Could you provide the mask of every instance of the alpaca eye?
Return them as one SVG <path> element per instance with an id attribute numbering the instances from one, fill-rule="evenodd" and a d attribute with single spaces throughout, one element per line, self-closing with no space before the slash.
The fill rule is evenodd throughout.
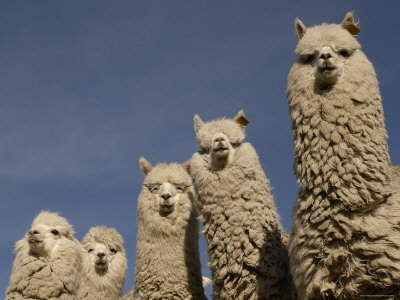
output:
<path id="1" fill-rule="evenodd" d="M 88 249 L 88 253 L 94 252 L 93 251 L 93 249 Z"/>
<path id="2" fill-rule="evenodd" d="M 187 188 L 184 186 L 177 186 L 176 189 L 181 192 L 182 192 Z"/>
<path id="3" fill-rule="evenodd" d="M 150 192 L 154 193 L 157 192 L 159 188 L 156 186 L 152 186 L 150 187 L 149 188 Z"/>
<path id="4" fill-rule="evenodd" d="M 352 54 L 348 51 L 346 50 L 342 50 L 338 53 L 342 56 L 344 57 L 348 57 Z"/>
<path id="5" fill-rule="evenodd" d="M 55 230 L 52 230 L 51 233 L 56 236 L 59 235 L 59 231 Z"/>
<path id="6" fill-rule="evenodd" d="M 315 55 L 311 54 L 310 55 L 306 55 L 302 57 L 302 58 L 305 64 L 306 63 L 312 63 L 310 62 L 314 61 L 315 57 Z"/>
<path id="7" fill-rule="evenodd" d="M 113 248 L 109 250 L 114 254 L 118 253 L 117 252 L 117 250 Z"/>

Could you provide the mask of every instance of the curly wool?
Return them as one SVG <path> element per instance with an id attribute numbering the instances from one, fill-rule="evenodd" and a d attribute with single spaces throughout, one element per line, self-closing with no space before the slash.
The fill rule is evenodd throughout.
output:
<path id="1" fill-rule="evenodd" d="M 190 171 L 195 187 L 197 203 L 204 226 L 204 236 L 206 240 L 209 259 L 209 267 L 212 273 L 213 283 L 213 299 L 292 299 L 290 285 L 287 251 L 283 243 L 286 236 L 280 224 L 275 205 L 270 192 L 269 180 L 265 176 L 254 148 L 248 143 L 240 144 L 244 138 L 244 124 L 240 125 L 236 121 L 223 119 L 203 124 L 198 124 L 200 119 L 195 115 L 195 128 L 199 145 L 206 149 L 193 155 L 190 161 Z M 211 137 L 222 132 L 235 147 L 230 164 L 219 170 L 213 170 L 211 166 L 212 160 L 210 153 Z"/>
<path id="2" fill-rule="evenodd" d="M 88 232 L 82 240 L 82 245 L 85 251 L 83 258 L 83 278 L 78 296 L 79 300 L 114 300 L 119 299 L 123 291 L 127 268 L 127 261 L 123 244 L 123 237 L 114 229 L 103 226 L 91 227 Z M 117 252 L 113 256 L 111 261 L 106 271 L 104 272 L 97 272 L 93 262 L 91 261 L 88 250 L 94 248 L 96 243 L 104 245 L 109 249 L 113 249 Z"/>
<path id="3" fill-rule="evenodd" d="M 79 242 L 73 236 L 74 232 L 71 226 L 66 219 L 55 213 L 43 211 L 34 219 L 32 227 L 38 224 L 44 224 L 59 231 L 61 236 L 58 242 L 56 251 L 50 256 L 38 256 L 32 253 L 28 240 L 28 233 L 16 243 L 14 251 L 16 255 L 13 265 L 9 286 L 6 293 L 6 300 L 39 299 L 44 299 L 51 300 L 60 299 L 64 300 L 71 299 L 76 299 L 76 292 L 79 288 L 82 264 L 81 249 Z"/>
<path id="4" fill-rule="evenodd" d="M 194 193 L 190 176 L 181 165 L 175 163 L 167 164 L 158 164 L 153 167 L 142 158 L 141 163 L 142 170 L 146 177 L 140 194 L 138 198 L 137 217 L 137 236 L 135 278 L 135 286 L 121 299 L 144 299 L 148 300 L 165 299 L 206 299 L 202 283 L 200 259 L 198 244 L 199 231 L 198 224 L 198 214 L 193 202 Z M 150 187 L 157 186 L 166 182 L 176 186 L 186 187 L 184 191 L 180 194 L 178 202 L 171 213 L 165 214 L 160 211 L 159 204 L 155 194 L 150 191 Z M 144 171 L 143 164 L 147 164 L 148 169 Z"/>
<path id="5" fill-rule="evenodd" d="M 299 22 L 295 25 L 300 27 L 299 43 L 295 52 L 301 56 L 307 52 L 319 51 L 323 46 L 330 45 L 334 50 L 349 49 L 351 54 L 345 61 L 343 74 L 335 83 L 324 90 L 319 90 L 312 66 L 299 58 L 289 72 L 287 92 L 295 150 L 294 171 L 300 186 L 293 212 L 294 221 L 289 246 L 291 271 L 301 299 L 326 299 L 331 296 L 337 299 L 354 299 L 364 295 L 400 295 L 400 237 L 399 222 L 400 212 L 399 173 L 391 166 L 388 151 L 387 138 L 378 84 L 373 66 L 361 51 L 351 29 L 355 27 L 352 13 L 348 13 L 341 25 L 325 24 L 307 29 Z"/>

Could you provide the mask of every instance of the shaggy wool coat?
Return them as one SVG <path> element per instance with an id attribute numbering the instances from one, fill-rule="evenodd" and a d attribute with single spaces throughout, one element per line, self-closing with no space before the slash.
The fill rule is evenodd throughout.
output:
<path id="1" fill-rule="evenodd" d="M 197 202 L 204 226 L 204 236 L 206 240 L 209 259 L 209 267 L 212 273 L 213 285 L 213 299 L 291 299 L 291 294 L 287 252 L 284 242 L 286 235 L 283 231 L 270 190 L 269 180 L 265 176 L 254 148 L 248 143 L 241 143 L 244 138 L 244 129 L 232 120 L 223 119 L 206 123 L 199 128 L 196 124 L 198 143 L 203 150 L 193 155 L 190 161 L 190 170 L 193 180 L 197 197 Z M 235 147 L 233 156 L 229 165 L 219 170 L 213 170 L 211 166 L 210 145 L 209 139 L 219 132 L 223 133 Z"/>
<path id="2" fill-rule="evenodd" d="M 83 257 L 83 270 L 82 281 L 78 295 L 79 300 L 116 300 L 120 298 L 122 294 L 127 270 L 127 261 L 123 244 L 123 238 L 115 229 L 102 226 L 92 227 L 82 240 L 82 245 L 84 250 Z M 99 243 L 104 245 L 109 249 L 114 249 L 115 254 L 110 254 L 113 256 L 106 271 L 100 273 L 96 272 L 95 267 L 89 255 L 88 250 L 93 248 L 95 243 Z"/>
<path id="3" fill-rule="evenodd" d="M 200 259 L 198 247 L 199 228 L 197 211 L 194 205 L 194 193 L 190 177 L 182 165 L 173 163 L 171 164 L 158 164 L 148 172 L 142 170 L 146 175 L 142 189 L 138 198 L 137 217 L 137 233 L 135 279 L 135 287 L 121 299 L 172 300 L 185 299 L 202 300 L 206 299 L 202 283 Z M 164 214 L 160 212 L 158 201 L 155 195 L 151 192 L 149 187 L 162 184 L 166 182 L 178 187 L 184 187 L 184 192 L 181 193 L 174 210 L 169 214 Z"/>
<path id="4" fill-rule="evenodd" d="M 39 299 L 54 300 L 59 299 L 64 300 L 77 299 L 76 294 L 81 280 L 82 258 L 81 256 L 82 252 L 79 242 L 71 236 L 67 238 L 63 237 L 58 243 L 58 247 L 55 253 L 50 257 L 38 257 L 31 253 L 28 241 L 28 235 L 16 242 L 15 251 L 16 257 L 13 264 L 12 273 L 10 277 L 10 283 L 6 293 L 6 300 Z M 49 215 L 47 217 L 51 218 L 51 213 L 44 212 Z M 60 218 L 57 214 L 54 218 Z M 62 223 L 66 220 L 62 218 Z"/>
<path id="5" fill-rule="evenodd" d="M 340 25 L 328 24 L 307 28 L 300 22 L 296 23 L 299 42 L 295 52 L 301 56 L 289 72 L 287 92 L 295 150 L 294 171 L 300 186 L 293 212 L 294 221 L 289 246 L 291 272 L 301 299 L 357 299 L 365 295 L 377 296 L 386 295 L 386 300 L 400 297 L 400 184 L 399 170 L 391 166 L 388 151 L 387 138 L 378 84 L 373 66 L 361 51 L 359 44 L 353 35 L 357 32 L 351 12 Z M 315 78 L 315 71 L 308 53 L 315 54 L 328 44 L 344 63 L 344 71 L 337 81 L 321 90 Z"/>

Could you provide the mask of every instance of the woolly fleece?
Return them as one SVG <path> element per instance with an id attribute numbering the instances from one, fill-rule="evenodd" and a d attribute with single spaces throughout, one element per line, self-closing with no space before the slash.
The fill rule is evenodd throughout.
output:
<path id="1" fill-rule="evenodd" d="M 121 299 L 144 299 L 148 300 L 159 299 L 206 299 L 202 285 L 201 267 L 198 246 L 198 214 L 193 202 L 194 193 L 190 176 L 182 166 L 175 163 L 167 164 L 161 163 L 153 167 L 142 157 L 139 164 L 145 177 L 141 192 L 138 198 L 137 217 L 137 240 L 135 278 L 135 287 Z M 168 186 L 176 200 L 173 210 L 165 213 L 159 206 L 161 186 Z"/>
<path id="2" fill-rule="evenodd" d="M 341 24 L 324 24 L 307 29 L 299 19 L 295 25 L 298 42 L 296 53 L 300 56 L 291 69 L 288 78 L 287 92 L 295 150 L 294 171 L 300 186 L 293 212 L 294 220 L 289 245 L 291 271 L 301 299 L 357 299 L 363 295 L 394 295 L 385 299 L 398 298 L 400 293 L 400 212 L 399 171 L 390 164 L 381 98 L 373 66 L 362 52 L 354 36 L 358 31 L 352 13 L 348 13 Z M 334 66 L 338 67 L 338 74 L 333 80 L 322 82 L 323 73 L 328 77 Z M 328 59 L 324 62 L 322 54 Z"/>
<path id="3" fill-rule="evenodd" d="M 190 161 L 190 172 L 192 176 L 197 197 L 197 203 L 204 226 L 204 234 L 206 241 L 213 281 L 213 299 L 292 299 L 289 281 L 289 272 L 287 252 L 283 241 L 287 238 L 280 224 L 276 208 L 270 190 L 269 180 L 265 176 L 254 148 L 248 143 L 242 143 L 245 136 L 244 129 L 248 122 L 241 110 L 234 120 L 222 119 L 205 123 L 196 115 L 194 119 L 194 125 L 197 137 L 197 143 L 203 149 L 193 155 Z M 217 169 L 213 166 L 212 157 L 214 149 L 224 149 L 229 149 L 228 159 L 223 167 L 219 164 Z"/>
<path id="4" fill-rule="evenodd" d="M 76 299 L 76 291 L 78 290 L 80 281 L 82 264 L 81 249 L 79 242 L 73 237 L 74 233 L 72 227 L 66 219 L 55 213 L 43 211 L 34 219 L 30 230 L 37 230 L 38 226 L 46 225 L 39 228 L 47 228 L 49 235 L 54 230 L 58 231 L 56 243 L 50 256 L 40 256 L 31 250 L 29 242 L 30 236 L 28 233 L 20 240 L 16 243 L 14 252 L 16 254 L 10 279 L 10 284 L 6 293 L 6 300 L 35 299 L 44 299 L 51 300 L 60 299 L 64 300 L 71 299 Z M 48 233 L 39 232 L 44 235 Z"/>
<path id="5" fill-rule="evenodd" d="M 82 245 L 84 249 L 83 260 L 83 278 L 80 290 L 78 294 L 80 300 L 114 300 L 119 299 L 122 294 L 127 270 L 127 261 L 123 244 L 123 237 L 113 228 L 108 228 L 104 226 L 91 227 L 88 232 L 82 240 Z M 108 267 L 104 270 L 100 270 L 95 267 L 94 261 L 92 261 L 91 256 L 97 256 L 96 252 L 99 244 L 104 245 L 106 249 L 101 248 L 100 250 L 104 255 L 108 262 Z"/>

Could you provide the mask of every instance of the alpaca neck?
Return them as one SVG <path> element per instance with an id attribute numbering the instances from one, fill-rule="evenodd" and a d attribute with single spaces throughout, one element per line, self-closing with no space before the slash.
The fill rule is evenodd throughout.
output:
<path id="1" fill-rule="evenodd" d="M 308 95 L 308 97 L 291 97 L 291 92 L 288 93 L 295 147 L 295 174 L 303 190 L 308 190 L 321 201 L 328 200 L 329 206 L 336 203 L 350 210 L 364 210 L 386 199 L 390 162 L 386 140 L 387 136 L 384 124 L 383 115 L 379 92 L 373 88 L 350 93 L 338 86 L 327 92 L 318 94 L 311 91 L 312 87 L 299 91 L 303 95 Z"/>

